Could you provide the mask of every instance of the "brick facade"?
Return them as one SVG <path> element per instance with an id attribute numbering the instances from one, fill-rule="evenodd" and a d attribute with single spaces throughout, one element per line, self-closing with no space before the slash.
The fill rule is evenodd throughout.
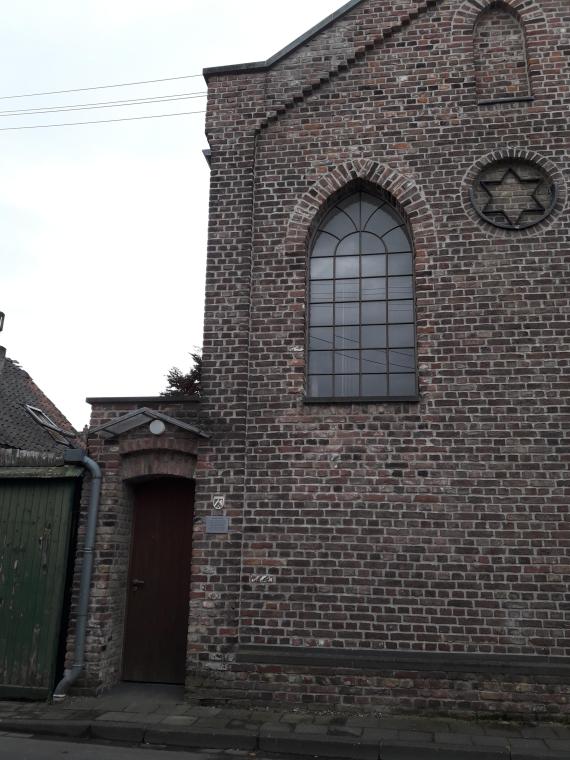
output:
<path id="1" fill-rule="evenodd" d="M 106 441 L 99 435 L 90 436 L 90 454 L 103 466 L 104 480 L 84 689 L 100 691 L 120 679 L 126 583 L 131 536 L 130 480 L 168 475 L 196 480 L 196 494 L 186 686 L 189 700 L 393 710 L 567 716 L 570 711 L 569 413 L 569 222 L 567 204 L 570 10 L 565 0 L 352 0 L 341 12 L 269 62 L 206 71 L 209 91 L 207 129 L 212 161 L 202 403 L 158 400 L 94 401 L 92 425 L 94 429 L 143 405 L 199 423 L 213 434 L 209 441 L 171 428 L 158 440 L 140 428 Z M 307 262 L 314 230 L 332 204 L 350 190 L 363 190 L 389 200 L 407 222 L 414 249 L 419 400 L 402 403 L 310 403 L 306 401 Z M 208 535 L 203 526 L 217 496 L 224 496 L 229 533 Z"/>
<path id="2" fill-rule="evenodd" d="M 216 434 L 197 462 L 197 514 L 210 512 L 212 496 L 224 493 L 232 528 L 226 541 L 205 541 L 195 554 L 189 656 L 188 697 L 401 709 L 476 712 L 567 714 L 570 695 L 568 477 L 568 216 L 564 178 L 568 171 L 568 5 L 562 0 L 393 0 L 364 0 L 269 65 L 207 71 L 209 98 L 207 132 L 212 151 L 211 205 L 205 321 L 203 410 Z M 403 404 L 305 404 L 306 273 L 309 238 L 319 216 L 347 186 L 387 193 L 406 216 L 414 242 L 420 402 Z M 522 230 L 502 230 L 479 218 L 469 193 L 482 167 L 501 158 L 543 167 L 557 188 L 553 210 L 544 221 Z"/>

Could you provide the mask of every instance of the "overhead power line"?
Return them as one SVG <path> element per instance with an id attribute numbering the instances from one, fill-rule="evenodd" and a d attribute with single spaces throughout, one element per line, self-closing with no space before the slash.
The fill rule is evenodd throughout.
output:
<path id="1" fill-rule="evenodd" d="M 104 108 L 113 108 L 126 106 L 149 105 L 156 103 L 168 102 L 189 99 L 204 98 L 207 93 L 193 92 L 195 93 L 185 93 L 134 99 L 122 100 L 70 105 L 66 106 L 55 106 L 39 108 L 21 109 L 6 111 L 0 111 L 0 116 L 5 117 L 12 117 L 24 115 L 37 115 L 73 111 L 90 110 Z"/>
<path id="2" fill-rule="evenodd" d="M 65 123 L 30 125 L 0 128 L 0 131 L 10 131 L 29 130 L 73 126 L 101 124 L 108 123 L 121 122 L 180 116 L 198 114 L 204 114 L 205 110 L 200 111 L 180 112 L 164 114 L 131 117 L 127 117 L 112 119 Z"/>
<path id="3" fill-rule="evenodd" d="M 34 97 L 49 95 L 55 95 L 114 88 L 167 82 L 172 81 L 176 81 L 201 77 L 202 73 L 199 74 L 189 75 L 131 82 L 113 84 L 70 89 L 51 91 L 28 93 L 5 96 L 0 96 L 0 100 Z"/>

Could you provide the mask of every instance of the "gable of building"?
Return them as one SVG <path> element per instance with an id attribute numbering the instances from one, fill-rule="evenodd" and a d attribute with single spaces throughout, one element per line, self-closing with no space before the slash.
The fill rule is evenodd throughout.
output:
<path id="1" fill-rule="evenodd" d="M 504 24 L 501 15 L 509 19 L 514 31 L 518 25 L 522 35 L 522 59 L 518 59 L 516 50 L 510 50 L 511 76 L 518 76 L 524 57 L 528 58 L 529 76 L 540 71 L 539 58 L 555 69 L 561 66 L 555 50 L 544 50 L 542 43 L 547 28 L 544 10 L 535 0 L 502 0 L 498 3 L 488 0 L 463 0 L 457 4 L 444 0 L 405 0 L 388 4 L 377 0 L 353 0 L 328 17 L 266 61 L 208 68 L 203 71 L 209 87 L 209 100 L 206 131 L 210 137 L 224 120 L 223 115 L 228 115 L 228 123 L 235 123 L 236 115 L 259 131 L 345 73 L 349 72 L 373 51 L 381 48 L 392 39 L 398 44 L 401 34 L 429 11 L 438 12 L 438 41 L 427 39 L 421 41 L 421 48 L 428 52 L 436 45 L 446 46 L 449 68 L 456 68 L 463 78 L 462 89 L 469 95 L 481 86 L 477 77 L 482 73 L 485 81 L 491 76 L 488 72 L 477 72 L 472 65 L 480 55 L 478 33 L 481 21 L 486 19 L 491 26 Z M 494 71 L 502 54 L 501 50 L 493 50 L 495 58 L 483 55 L 483 64 Z M 250 119 L 244 119 L 244 108 L 249 108 Z M 485 101 L 485 93 L 477 92 L 480 101 Z M 528 100 L 532 100 L 530 86 L 526 94 Z M 510 85 L 506 96 L 510 100 Z M 485 84 L 484 90 L 493 90 Z"/>
<path id="2" fill-rule="evenodd" d="M 429 10 L 443 4 L 445 0 L 405 0 L 390 5 L 376 0 L 357 0 L 349 3 L 266 61 L 210 68 L 203 70 L 209 89 L 209 99 L 206 132 L 210 134 L 210 126 L 216 126 L 223 122 L 222 113 L 237 112 L 242 118 L 244 106 L 249 106 L 256 119 L 255 126 L 262 127 L 315 92 L 349 69 L 386 40 L 397 35 Z M 227 98 L 229 91 L 236 97 Z M 225 97 L 219 99 L 215 96 L 219 93 Z"/>

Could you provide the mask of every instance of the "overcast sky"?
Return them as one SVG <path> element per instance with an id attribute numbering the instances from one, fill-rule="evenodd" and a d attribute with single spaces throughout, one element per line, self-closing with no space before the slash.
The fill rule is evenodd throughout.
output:
<path id="1" fill-rule="evenodd" d="M 0 30 L 0 218 L 0 308 L 7 316 L 0 342 L 79 429 L 89 420 L 85 396 L 156 395 L 166 387 L 165 375 L 173 365 L 189 369 L 188 351 L 201 344 L 207 223 L 208 169 L 201 152 L 206 146 L 203 114 L 47 129 L 7 130 L 11 127 L 121 118 L 205 109 L 205 97 L 150 104 L 35 114 L 6 115 L 13 110 L 49 108 L 206 92 L 202 76 L 154 84 L 24 98 L 8 96 L 200 74 L 204 67 L 265 59 L 342 5 L 342 0 L 241 0 L 39 0 L 20 0 L 7 5 Z"/>

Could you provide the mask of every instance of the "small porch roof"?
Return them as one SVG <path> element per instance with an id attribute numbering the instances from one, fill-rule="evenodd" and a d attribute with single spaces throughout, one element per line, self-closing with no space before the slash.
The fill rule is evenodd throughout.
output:
<path id="1" fill-rule="evenodd" d="M 89 430 L 89 435 L 94 434 L 99 434 L 108 439 L 113 438 L 156 420 L 160 420 L 164 423 L 206 439 L 211 438 L 210 434 L 197 426 L 167 415 L 158 411 L 142 407 L 102 425 Z"/>

